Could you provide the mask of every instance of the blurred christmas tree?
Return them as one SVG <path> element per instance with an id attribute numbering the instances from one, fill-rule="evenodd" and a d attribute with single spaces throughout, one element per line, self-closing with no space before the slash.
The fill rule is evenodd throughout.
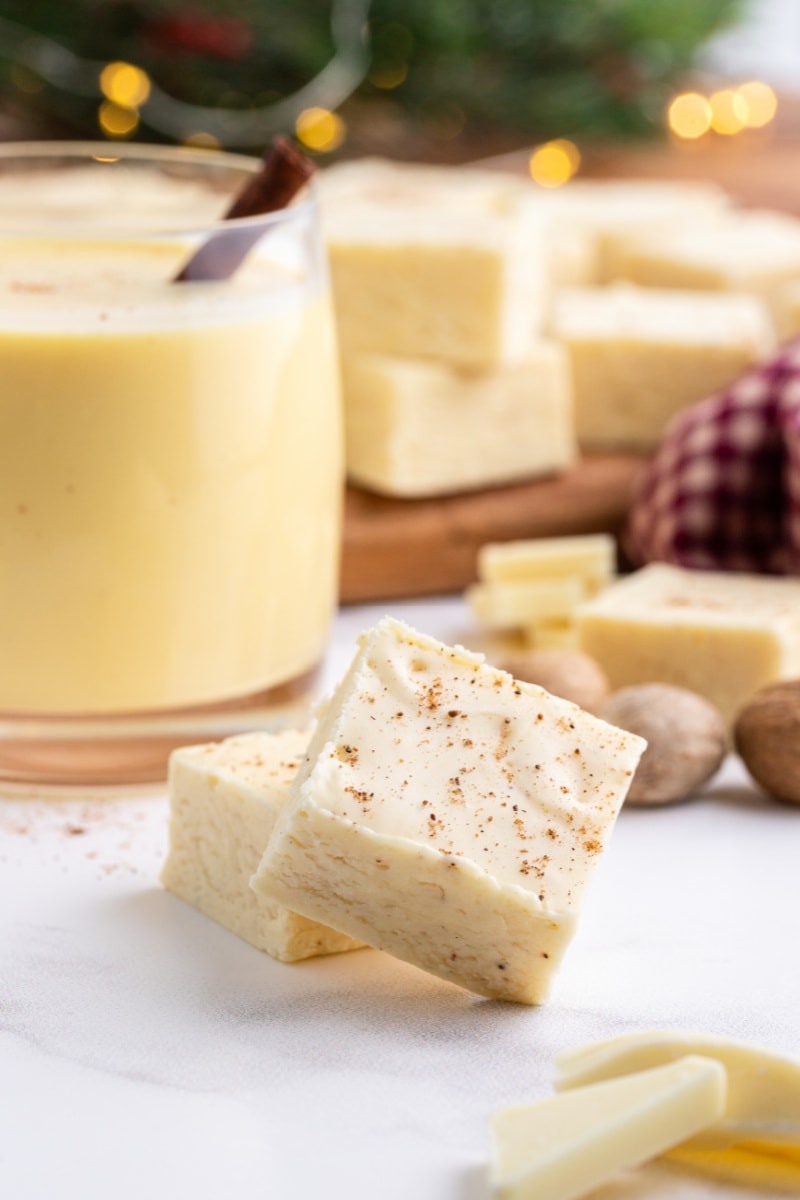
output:
<path id="1" fill-rule="evenodd" d="M 372 0 L 208 0 L 71 0 L 0 0 L 0 83 L 3 112 L 16 114 L 25 128 L 61 136 L 96 136 L 99 124 L 108 136 L 216 143 L 252 151 L 275 127 L 290 128 L 302 116 L 342 106 L 344 120 L 320 126 L 315 148 L 336 150 L 347 125 L 354 140 L 369 141 L 369 129 L 412 130 L 424 150 L 501 134 L 523 144 L 553 137 L 603 138 L 642 135 L 661 128 L 666 100 L 708 36 L 740 16 L 744 0 Z M 126 75 L 100 77 L 105 64 L 123 61 L 140 69 Z"/>

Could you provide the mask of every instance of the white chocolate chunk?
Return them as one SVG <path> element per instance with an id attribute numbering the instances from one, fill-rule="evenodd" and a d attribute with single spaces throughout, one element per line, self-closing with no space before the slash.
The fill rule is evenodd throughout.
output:
<path id="1" fill-rule="evenodd" d="M 611 579 L 614 573 L 616 560 L 616 542 L 610 534 L 599 533 L 572 536 L 518 540 L 504 543 L 488 543 L 481 547 L 478 556 L 478 575 L 482 581 L 495 582 L 578 576 L 591 593 Z"/>
<path id="2" fill-rule="evenodd" d="M 493 1146 L 491 1178 L 495 1200 L 576 1200 L 611 1179 L 617 1171 L 644 1163 L 717 1120 L 725 1104 L 725 1068 L 713 1060 L 692 1056 L 662 1067 L 572 1091 L 535 1103 L 516 1106 L 493 1113 L 491 1124 Z"/>
<path id="3" fill-rule="evenodd" d="M 437 360 L 472 369 L 491 369 L 525 359 L 533 336 L 543 325 L 547 283 L 546 220 L 525 192 L 500 173 L 470 172 L 373 161 L 342 166 L 324 174 L 321 183 L 322 212 L 341 342 L 346 353 L 361 351 Z"/>
<path id="4" fill-rule="evenodd" d="M 614 689 L 633 684 L 656 681 L 685 687 L 708 698 L 729 722 L 759 688 L 774 680 L 800 675 L 800 582 L 794 579 L 685 569 L 657 562 L 629 575 L 577 608 L 580 647 L 604 668 Z"/>
<path id="5" fill-rule="evenodd" d="M 565 620 L 547 620 L 541 619 L 526 626 L 523 630 L 523 634 L 526 645 L 536 648 L 576 648 L 578 644 L 578 627 L 573 617 Z"/>
<path id="6" fill-rule="evenodd" d="M 573 379 L 576 428 L 579 443 L 586 447 L 648 450 L 655 446 L 673 415 L 730 383 L 775 346 L 771 317 L 762 299 L 748 295 L 637 288 L 623 284 L 608 288 L 563 289 L 556 297 L 550 331 L 569 349 Z"/>
<path id="7" fill-rule="evenodd" d="M 349 671 L 325 709 L 252 884 L 257 891 L 446 979 L 487 996 L 532 1003 L 544 1001 L 573 932 L 585 891 L 607 841 L 645 743 L 528 684 L 519 683 L 462 648 L 450 648 L 388 617 L 364 636 Z"/>
<path id="8" fill-rule="evenodd" d="M 260 860 L 279 811 L 308 744 L 308 732 L 288 731 L 279 734 L 255 733 L 175 751 L 170 760 L 170 849 L 161 877 L 165 887 L 215 921 L 274 958 L 287 962 L 357 948 L 358 942 L 254 893 L 248 883 Z"/>
<path id="9" fill-rule="evenodd" d="M 531 342 L 523 363 L 489 372 L 463 372 L 444 364 L 372 354 L 345 355 L 343 363 L 343 384 L 347 469 L 350 480 L 379 493 L 404 497 L 429 496 L 539 477 L 561 471 L 575 461 L 576 451 L 572 413 L 572 395 L 566 351 L 554 341 Z"/>
<path id="10" fill-rule="evenodd" d="M 759 1144 L 760 1153 L 781 1153 L 792 1148 L 800 1155 L 800 1063 L 752 1045 L 709 1034 L 667 1030 L 656 1030 L 630 1034 L 564 1051 L 557 1058 L 556 1089 L 564 1090 L 604 1081 L 670 1063 L 690 1053 L 718 1060 L 726 1069 L 728 1084 L 726 1107 L 721 1120 L 689 1144 L 693 1150 L 716 1150 L 744 1141 Z"/>
<path id="11" fill-rule="evenodd" d="M 532 626 L 539 620 L 566 621 L 586 595 L 586 589 L 580 577 L 505 581 L 473 584 L 466 589 L 465 598 L 473 614 L 483 625 L 496 629 Z"/>

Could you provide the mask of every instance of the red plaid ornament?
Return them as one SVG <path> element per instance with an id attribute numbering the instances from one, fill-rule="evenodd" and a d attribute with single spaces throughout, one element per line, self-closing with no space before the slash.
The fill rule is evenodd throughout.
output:
<path id="1" fill-rule="evenodd" d="M 729 387 L 681 412 L 670 424 L 636 491 L 629 519 L 624 546 L 634 562 L 664 561 L 692 568 L 773 573 L 800 573 L 800 340 L 786 346 L 773 358 L 753 369 Z"/>

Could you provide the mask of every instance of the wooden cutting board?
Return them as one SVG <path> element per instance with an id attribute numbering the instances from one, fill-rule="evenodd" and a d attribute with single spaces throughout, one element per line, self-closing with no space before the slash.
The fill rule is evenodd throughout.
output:
<path id="1" fill-rule="evenodd" d="M 344 603 L 422 596 L 458 590 L 474 579 L 477 550 L 487 541 L 596 532 L 618 532 L 627 511 L 634 484 L 644 460 L 631 455 L 586 456 L 565 474 L 550 479 L 442 498 L 399 501 L 348 487 L 345 508 L 341 594 Z"/>

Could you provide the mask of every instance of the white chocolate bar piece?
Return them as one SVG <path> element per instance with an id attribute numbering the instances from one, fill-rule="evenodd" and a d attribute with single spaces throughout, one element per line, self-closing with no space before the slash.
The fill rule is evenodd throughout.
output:
<path id="1" fill-rule="evenodd" d="M 792 1148 L 800 1151 L 800 1063 L 761 1047 L 711 1034 L 676 1030 L 653 1030 L 633 1033 L 567 1050 L 557 1056 L 555 1086 L 559 1091 L 577 1088 L 664 1065 L 690 1054 L 718 1059 L 726 1069 L 728 1083 L 726 1106 L 721 1119 L 691 1141 L 691 1148 L 699 1150 L 718 1150 L 742 1141 L 757 1142 L 764 1148 L 769 1144 L 776 1153 Z"/>
<path id="2" fill-rule="evenodd" d="M 525 539 L 501 543 L 487 543 L 479 549 L 477 565 L 479 579 L 494 582 L 562 578 L 575 576 L 581 579 L 589 592 L 595 591 L 610 580 L 614 574 L 616 561 L 616 543 L 612 535 L 603 533 L 558 537 Z"/>
<path id="3" fill-rule="evenodd" d="M 277 816 L 288 795 L 289 786 L 308 746 L 308 732 L 287 731 L 278 734 L 256 733 L 174 751 L 170 763 L 170 850 L 161 876 L 165 888 L 270 956 L 285 962 L 357 948 L 360 943 L 252 892 L 249 881 L 261 858 Z"/>
<path id="4" fill-rule="evenodd" d="M 579 577 L 535 580 L 517 580 L 474 584 L 467 588 L 465 598 L 473 614 L 480 623 L 490 628 L 501 630 L 532 625 L 541 620 L 565 621 L 570 617 L 579 603 L 586 598 L 586 589 Z"/>
<path id="5" fill-rule="evenodd" d="M 532 342 L 525 362 L 489 373 L 466 373 L 439 363 L 377 355 L 345 355 L 343 370 L 347 471 L 352 482 L 382 494 L 408 498 L 450 493 L 553 474 L 569 467 L 576 457 L 568 360 L 564 349 L 555 342 Z"/>
<path id="6" fill-rule="evenodd" d="M 775 340 L 770 314 L 757 296 L 635 287 L 623 284 L 608 288 L 565 289 L 556 296 L 551 332 L 568 347 L 572 369 L 577 437 L 582 446 L 598 448 L 626 448 L 644 451 L 655 447 L 673 415 L 733 381 L 753 363 L 773 349 Z"/>
<path id="7" fill-rule="evenodd" d="M 719 1062 L 696 1056 L 688 1056 L 668 1065 L 564 1093 L 539 1102 L 514 1106 L 494 1113 L 491 1121 L 492 1151 L 491 1179 L 495 1200 L 577 1200 L 610 1180 L 618 1171 L 645 1163 L 718 1119 L 724 1109 L 726 1086 L 725 1070 Z"/>
<path id="8" fill-rule="evenodd" d="M 326 707 L 252 883 L 259 892 L 454 983 L 487 996 L 528 1003 L 544 1001 L 574 930 L 586 891 L 646 743 L 529 684 L 519 682 L 460 647 L 448 647 L 387 616 L 363 637 L 351 668 Z"/>

